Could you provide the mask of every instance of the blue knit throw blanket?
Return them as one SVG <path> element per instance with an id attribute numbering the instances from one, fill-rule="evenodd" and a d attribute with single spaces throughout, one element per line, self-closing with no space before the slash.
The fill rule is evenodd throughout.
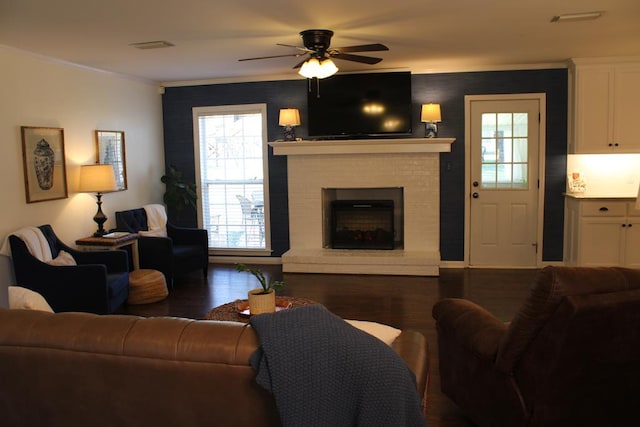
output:
<path id="1" fill-rule="evenodd" d="M 349 427 L 354 426 L 379 427 L 425 426 L 426 422 L 422 413 L 421 400 L 416 388 L 415 376 L 392 348 L 376 338 L 352 326 L 320 305 L 310 305 L 274 313 L 252 316 L 250 322 L 258 335 L 261 345 L 251 358 L 251 365 L 257 371 L 256 382 L 273 394 L 283 426 Z"/>

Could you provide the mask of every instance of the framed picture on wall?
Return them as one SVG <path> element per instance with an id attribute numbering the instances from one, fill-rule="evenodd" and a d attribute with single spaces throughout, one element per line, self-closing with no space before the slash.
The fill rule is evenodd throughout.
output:
<path id="1" fill-rule="evenodd" d="M 122 191 L 127 189 L 126 159 L 125 152 L 125 136 L 124 131 L 95 130 L 96 152 L 96 162 L 100 164 L 109 164 L 113 165 L 116 181 L 118 191 Z"/>
<path id="2" fill-rule="evenodd" d="M 52 200 L 68 198 L 66 175 L 64 143 L 64 132 L 62 128 L 39 127 L 21 126 L 23 162 L 25 189 L 27 203 L 31 203 Z"/>

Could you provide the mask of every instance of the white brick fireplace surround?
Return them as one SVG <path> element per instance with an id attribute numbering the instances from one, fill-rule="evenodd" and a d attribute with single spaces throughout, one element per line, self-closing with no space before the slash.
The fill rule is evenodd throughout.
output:
<path id="1" fill-rule="evenodd" d="M 408 275 L 438 276 L 440 263 L 439 242 L 440 207 L 439 202 L 439 152 L 450 152 L 454 138 L 408 138 L 403 139 L 345 140 L 286 142 L 271 142 L 275 155 L 288 155 L 288 187 L 290 250 L 282 255 L 283 272 Z M 323 212 L 325 208 L 323 200 L 323 189 L 388 188 L 402 188 L 404 205 L 404 246 L 393 250 L 358 250 L 332 249 L 324 247 Z"/>

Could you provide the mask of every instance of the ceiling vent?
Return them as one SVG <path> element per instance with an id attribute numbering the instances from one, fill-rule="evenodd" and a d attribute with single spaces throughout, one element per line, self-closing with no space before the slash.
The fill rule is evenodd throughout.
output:
<path id="1" fill-rule="evenodd" d="M 587 20 L 592 20 L 600 18 L 605 12 L 599 11 L 595 11 L 593 12 L 574 13 L 559 15 L 557 15 L 552 18 L 550 22 L 554 23 L 557 22 L 567 22 Z"/>
<path id="2" fill-rule="evenodd" d="M 175 46 L 175 45 L 167 41 L 159 40 L 161 41 L 152 41 L 133 43 L 129 45 L 139 49 L 154 49 L 170 47 Z"/>

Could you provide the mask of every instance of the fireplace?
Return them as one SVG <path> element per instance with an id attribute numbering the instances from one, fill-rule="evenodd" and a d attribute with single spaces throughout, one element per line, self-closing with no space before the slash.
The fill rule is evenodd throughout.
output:
<path id="1" fill-rule="evenodd" d="M 440 262 L 439 243 L 440 236 L 439 223 L 439 153 L 450 151 L 454 138 L 408 138 L 404 139 L 279 142 L 271 142 L 275 155 L 287 155 L 289 223 L 289 238 L 290 248 L 282 257 L 283 273 L 324 273 L 418 275 L 438 275 Z M 358 249 L 333 249 L 330 236 L 331 221 L 329 213 L 333 200 L 394 200 L 394 250 Z M 378 194 L 353 193 L 364 189 Z M 390 195 L 397 190 L 400 196 Z M 386 190 L 382 196 L 378 190 Z"/>
<path id="2" fill-rule="evenodd" d="M 390 250 L 394 249 L 394 205 L 393 200 L 336 200 L 331 203 L 331 248 L 336 249 L 373 249 Z"/>
<path id="3" fill-rule="evenodd" d="M 404 189 L 400 187 L 331 187 L 321 189 L 322 213 L 322 248 L 329 249 L 397 249 L 403 247 L 404 231 Z M 346 211 L 354 209 L 348 205 L 360 203 L 367 204 L 374 204 L 376 216 L 382 216 L 382 211 L 386 210 L 385 221 L 389 221 L 389 215 L 393 223 L 380 228 L 390 231 L 392 241 L 383 245 L 369 245 L 370 247 L 350 245 L 341 240 L 338 245 L 334 245 L 336 228 L 334 208 L 338 206 L 342 216 L 346 215 Z M 364 229 L 360 230 L 369 232 L 380 227 L 380 222 L 378 217 L 378 224 L 363 225 Z M 340 221 L 344 232 L 344 220 L 352 221 L 353 213 Z M 352 230 L 355 224 L 347 224 Z M 362 211 L 367 209 L 359 207 Z"/>

